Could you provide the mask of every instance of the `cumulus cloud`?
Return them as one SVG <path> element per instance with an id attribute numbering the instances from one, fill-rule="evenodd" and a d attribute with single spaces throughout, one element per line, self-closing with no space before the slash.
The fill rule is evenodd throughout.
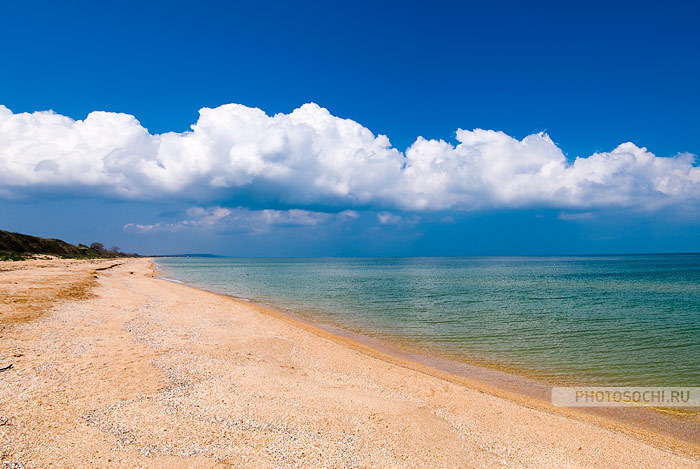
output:
<path id="1" fill-rule="evenodd" d="M 0 197 L 25 196 L 37 191 L 81 194 L 140 200 L 176 199 L 212 203 L 222 200 L 253 200 L 297 207 L 374 208 L 380 210 L 428 211 L 531 207 L 574 209 L 624 207 L 649 210 L 700 201 L 700 171 L 690 153 L 661 158 L 631 143 L 624 143 L 611 151 L 569 160 L 547 134 L 534 134 L 519 140 L 498 131 L 457 129 L 456 143 L 418 138 L 404 153 L 392 147 L 387 136 L 376 135 L 357 122 L 336 117 L 315 104 L 306 104 L 288 114 L 269 116 L 260 110 L 231 103 L 214 109 L 204 108 L 190 132 L 151 134 L 131 115 L 103 112 L 91 112 L 85 120 L 74 120 L 52 112 L 15 113 L 0 105 Z"/>
<path id="2" fill-rule="evenodd" d="M 501 132 L 482 130 L 467 131 L 459 129 L 456 134 L 459 144 L 455 146 L 443 141 L 419 139 L 406 151 L 407 163 L 403 178 L 412 195 L 405 203 L 412 209 L 433 209 L 543 206 L 550 207 L 628 207 L 653 208 L 700 198 L 700 168 L 694 166 L 694 157 L 688 154 L 667 158 L 659 157 L 631 143 L 622 144 L 611 152 L 594 154 L 586 158 L 576 158 L 572 164 L 546 134 L 534 134 L 518 140 Z"/>

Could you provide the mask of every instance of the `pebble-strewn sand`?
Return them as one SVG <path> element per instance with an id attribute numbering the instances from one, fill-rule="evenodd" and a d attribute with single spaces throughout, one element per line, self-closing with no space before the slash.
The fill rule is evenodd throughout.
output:
<path id="1" fill-rule="evenodd" d="M 12 369 L 0 373 L 0 467 L 345 467 L 700 467 L 699 448 L 643 433 L 636 437 L 611 425 L 599 426 L 589 417 L 576 418 L 557 413 L 544 404 L 515 402 L 442 378 L 362 353 L 360 348 L 280 318 L 256 306 L 150 277 L 151 271 L 147 259 L 111 261 L 38 261 L 0 264 L 0 368 L 13 363 Z M 118 266 L 95 273 L 96 267 Z"/>

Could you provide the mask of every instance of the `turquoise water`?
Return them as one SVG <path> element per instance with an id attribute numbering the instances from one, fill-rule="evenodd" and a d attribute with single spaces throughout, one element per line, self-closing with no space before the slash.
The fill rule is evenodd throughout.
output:
<path id="1" fill-rule="evenodd" d="M 452 358 L 499 365 L 556 382 L 571 382 L 607 385 L 700 386 L 700 255 L 642 255 L 638 256 L 551 257 L 380 258 L 312 259 L 167 258 L 156 260 L 165 277 L 214 291 L 293 311 L 318 321 L 340 326 L 376 338 L 401 341 L 407 347 Z"/>

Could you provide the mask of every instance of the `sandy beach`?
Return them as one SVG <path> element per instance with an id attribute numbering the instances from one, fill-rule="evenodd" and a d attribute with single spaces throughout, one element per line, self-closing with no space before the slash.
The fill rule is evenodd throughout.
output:
<path id="1" fill-rule="evenodd" d="M 379 351 L 252 304 L 156 278 L 148 258 L 89 261 L 51 260 L 0 263 L 0 368 L 13 366 L 0 373 L 0 467 L 557 467 L 700 467 L 700 446 L 596 416 L 554 407 L 543 401 L 515 395 Z"/>

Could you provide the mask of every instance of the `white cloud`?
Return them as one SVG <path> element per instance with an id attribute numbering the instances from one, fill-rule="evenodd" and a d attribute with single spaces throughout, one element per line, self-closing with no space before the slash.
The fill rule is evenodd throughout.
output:
<path id="1" fill-rule="evenodd" d="M 402 219 L 402 217 L 388 212 L 380 212 L 376 215 L 380 224 L 395 224 L 399 223 Z"/>
<path id="2" fill-rule="evenodd" d="M 544 206 L 580 208 L 585 207 L 619 207 L 656 208 L 660 206 L 700 199 L 700 168 L 693 166 L 694 160 L 691 155 L 685 154 L 670 158 L 661 158 L 631 143 L 625 143 L 608 153 L 597 153 L 586 158 L 577 158 L 571 165 L 562 152 L 546 134 L 537 134 L 518 140 L 503 133 L 478 129 L 473 131 L 457 130 L 457 139 L 460 143 L 455 146 L 443 141 L 418 139 L 406 152 L 407 162 L 405 178 L 412 197 L 406 199 L 410 209 L 434 209 Z"/>
<path id="3" fill-rule="evenodd" d="M 360 216 L 356 211 L 352 210 L 345 210 L 341 212 L 337 215 L 342 219 L 356 219 Z"/>
<path id="4" fill-rule="evenodd" d="M 128 223 L 122 228 L 127 232 L 138 232 L 142 233 L 204 229 L 222 229 L 247 232 L 262 233 L 269 231 L 273 226 L 283 227 L 308 226 L 322 225 L 333 221 L 342 222 L 351 219 L 357 218 L 357 214 L 353 217 L 344 212 L 337 214 L 296 209 L 288 210 L 252 210 L 241 207 L 231 209 L 220 207 L 194 207 L 187 210 L 185 219 L 171 223 L 142 224 Z"/>
<path id="5" fill-rule="evenodd" d="M 457 146 L 444 141 L 419 138 L 403 153 L 392 147 L 386 135 L 377 136 L 357 122 L 332 116 L 326 109 L 308 103 L 288 114 L 267 115 L 258 109 L 232 104 L 200 111 L 200 118 L 189 132 L 151 135 L 132 115 L 101 112 L 91 112 L 85 120 L 76 121 L 49 111 L 17 114 L 0 105 L 0 196 L 14 197 L 52 191 L 143 200 L 172 198 L 210 203 L 226 199 L 269 201 L 293 207 L 316 206 L 351 208 L 372 207 L 381 210 L 471 210 L 510 207 L 555 207 L 565 209 L 620 207 L 648 210 L 670 205 L 695 204 L 700 200 L 700 172 L 692 155 L 682 154 L 672 157 L 659 157 L 631 143 L 624 143 L 610 152 L 598 153 L 570 162 L 546 134 L 534 134 L 519 140 L 500 132 L 483 130 L 457 130 Z M 271 220 L 281 219 L 274 213 L 268 215 Z"/>

